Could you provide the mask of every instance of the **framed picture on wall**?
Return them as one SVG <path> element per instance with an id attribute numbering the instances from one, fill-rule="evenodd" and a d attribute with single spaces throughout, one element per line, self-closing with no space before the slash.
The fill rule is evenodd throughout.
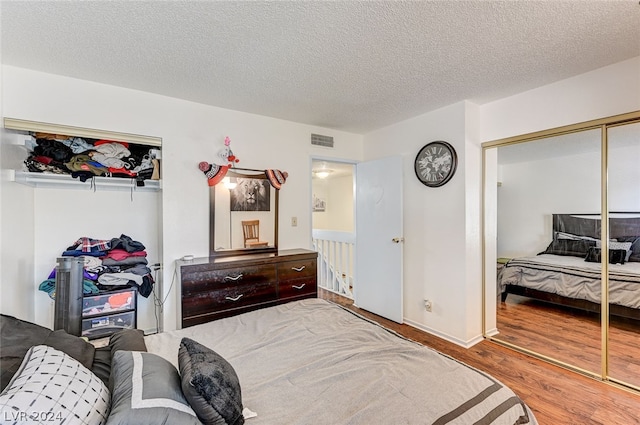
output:
<path id="1" fill-rule="evenodd" d="M 270 211 L 270 188 L 268 180 L 264 179 L 238 178 L 236 187 L 230 190 L 230 211 Z"/>
<path id="2" fill-rule="evenodd" d="M 313 212 L 324 212 L 326 209 L 326 203 L 325 199 L 317 197 L 315 194 L 313 197 Z"/>

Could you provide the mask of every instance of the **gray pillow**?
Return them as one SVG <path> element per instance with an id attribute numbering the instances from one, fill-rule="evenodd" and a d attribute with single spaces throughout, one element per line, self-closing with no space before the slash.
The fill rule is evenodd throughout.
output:
<path id="1" fill-rule="evenodd" d="M 64 352 L 80 362 L 86 369 L 91 369 L 94 361 L 95 348 L 92 344 L 77 336 L 69 334 L 63 329 L 52 331 L 45 340 L 43 344 Z"/>
<path id="2" fill-rule="evenodd" d="M 551 254 L 565 256 L 576 256 L 584 258 L 590 248 L 596 246 L 595 240 L 585 240 L 581 239 L 577 240 L 567 239 L 554 239 L 549 245 L 546 250 L 538 254 Z"/>
<path id="3" fill-rule="evenodd" d="M 239 379 L 233 367 L 221 356 L 212 350 L 201 344 L 188 338 L 183 338 L 180 345 L 178 359 L 182 384 L 183 393 L 202 422 L 206 425 L 239 425 L 244 424 L 243 409 Z"/>
<path id="4" fill-rule="evenodd" d="M 0 390 L 4 389 L 15 374 L 19 368 L 27 351 L 33 346 L 42 344 L 51 333 L 51 330 L 33 323 L 19 319 L 9 315 L 0 314 Z"/>
<path id="5" fill-rule="evenodd" d="M 103 346 L 95 349 L 93 363 L 90 370 L 108 386 L 109 382 L 109 378 L 111 367 L 111 352 L 109 346 Z"/>
<path id="6" fill-rule="evenodd" d="M 609 263 L 614 264 L 624 264 L 626 260 L 627 251 L 623 249 L 609 249 Z M 601 261 L 601 249 L 593 247 L 589 249 L 584 261 L 600 263 Z"/>
<path id="7" fill-rule="evenodd" d="M 93 345 L 81 338 L 67 333 L 63 330 L 52 331 L 46 328 L 33 323 L 2 314 L 0 318 L 0 368 L 1 372 L 0 383 L 1 389 L 5 388 L 20 366 L 26 353 L 32 346 L 44 344 L 66 353 L 81 363 L 85 368 L 92 369 L 95 349 Z"/>
<path id="8" fill-rule="evenodd" d="M 118 350 L 131 351 L 137 351 L 146 352 L 147 350 L 144 340 L 144 334 L 142 330 L 138 329 L 123 329 L 110 336 L 109 341 L 109 345 L 112 357 Z"/>
<path id="9" fill-rule="evenodd" d="M 183 395 L 180 385 L 180 378 L 176 369 L 170 362 L 161 357 L 151 353 L 119 350 L 114 353 L 109 384 L 111 391 L 111 410 L 106 425 L 142 425 L 169 424 L 192 425 L 201 423 Z"/>

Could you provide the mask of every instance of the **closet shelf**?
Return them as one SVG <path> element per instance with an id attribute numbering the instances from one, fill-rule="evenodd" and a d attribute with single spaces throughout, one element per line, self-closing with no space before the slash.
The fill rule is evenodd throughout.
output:
<path id="1" fill-rule="evenodd" d="M 4 127 L 8 129 L 29 132 L 38 132 L 56 134 L 60 134 L 82 138 L 103 139 L 140 144 L 153 147 L 161 147 L 162 139 L 158 137 L 146 136 L 134 134 L 109 131 L 72 126 L 32 121 L 5 117 L 4 120 Z"/>
<path id="2" fill-rule="evenodd" d="M 83 182 L 66 174 L 38 173 L 25 171 L 11 170 L 10 180 L 14 182 L 39 188 L 73 188 L 90 190 L 94 189 L 90 180 Z M 128 190 L 152 192 L 161 191 L 161 180 L 144 180 L 144 186 L 137 186 L 135 179 L 107 177 L 94 177 L 95 190 Z"/>

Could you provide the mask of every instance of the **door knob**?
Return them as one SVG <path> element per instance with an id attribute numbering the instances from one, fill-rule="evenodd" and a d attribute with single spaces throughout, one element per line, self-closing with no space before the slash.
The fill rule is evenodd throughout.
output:
<path id="1" fill-rule="evenodd" d="M 404 238 L 402 237 L 396 237 L 392 239 L 392 242 L 397 243 L 403 242 L 404 240 Z"/>

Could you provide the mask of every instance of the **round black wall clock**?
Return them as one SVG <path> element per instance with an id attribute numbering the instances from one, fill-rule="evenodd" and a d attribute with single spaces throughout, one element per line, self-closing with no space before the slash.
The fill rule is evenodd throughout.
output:
<path id="1" fill-rule="evenodd" d="M 442 141 L 434 141 L 424 146 L 418 153 L 415 160 L 414 169 L 418 180 L 428 187 L 438 187 L 447 183 L 453 176 L 456 170 L 457 164 L 457 155 L 453 146 L 446 142 Z"/>

